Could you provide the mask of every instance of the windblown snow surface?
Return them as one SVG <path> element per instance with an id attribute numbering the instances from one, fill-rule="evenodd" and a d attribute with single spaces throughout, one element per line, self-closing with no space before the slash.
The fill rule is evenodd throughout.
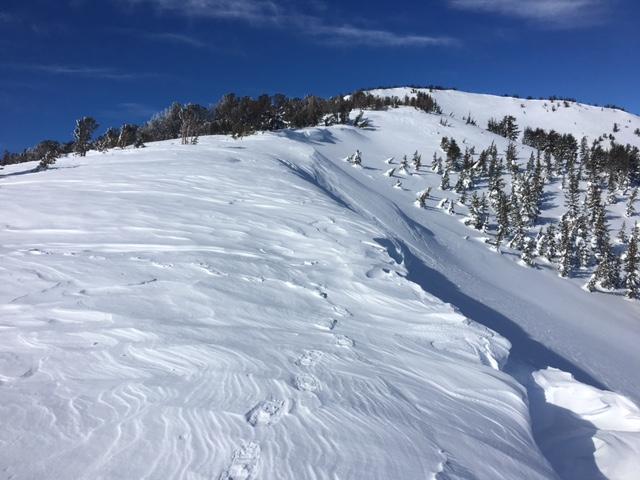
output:
<path id="1" fill-rule="evenodd" d="M 555 113 L 532 102 L 450 92 L 436 92 L 451 126 L 440 126 L 440 117 L 405 108 L 366 113 L 373 126 L 366 130 L 343 126 L 263 134 L 241 139 L 204 137 L 196 147 L 161 141 L 144 148 L 62 159 L 51 171 L 32 173 L 30 164 L 4 168 L 0 181 L 2 216 L 0 239 L 0 477 L 10 479 L 559 479 L 638 479 L 640 470 L 640 306 L 616 296 L 586 293 L 577 281 L 560 279 L 551 268 L 524 269 L 509 254 L 497 255 L 458 219 L 435 207 L 445 193 L 438 191 L 425 210 L 414 207 L 416 192 L 440 181 L 429 171 L 403 177 L 401 190 L 385 174 L 387 158 L 420 151 L 426 160 L 437 151 L 443 134 L 483 149 L 495 140 L 502 148 L 506 141 L 459 119 L 470 111 L 474 117 L 529 113 L 533 126 L 549 127 Z M 600 136 L 622 114 L 632 129 L 640 125 L 637 116 L 573 105 L 557 131 Z M 363 153 L 363 168 L 355 168 L 342 160 L 359 148 Z"/>

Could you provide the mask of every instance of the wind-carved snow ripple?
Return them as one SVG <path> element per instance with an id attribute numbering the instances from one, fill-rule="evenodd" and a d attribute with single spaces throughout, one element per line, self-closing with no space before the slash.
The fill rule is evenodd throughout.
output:
<path id="1" fill-rule="evenodd" d="M 479 356 L 499 357 L 501 343 L 484 330 L 473 327 L 447 305 L 424 293 L 400 275 L 367 275 L 376 264 L 404 272 L 373 240 L 385 234 L 319 188 L 278 161 L 289 157 L 307 166 L 316 153 L 310 145 L 273 134 L 243 139 L 207 138 L 196 148 L 166 143 L 88 157 L 82 168 L 55 170 L 34 176 L 38 189 L 3 182 L 0 200 L 23 199 L 33 215 L 10 216 L 2 221 L 24 227 L 4 234 L 0 316 L 0 381 L 1 462 L 8 478 L 51 478 L 248 479 L 423 478 L 444 469 L 442 451 L 452 452 L 449 458 L 477 460 L 480 451 L 487 462 L 475 462 L 479 478 L 490 478 L 491 464 L 507 465 L 506 478 L 544 478 L 545 471 L 528 452 L 536 451 L 526 427 L 526 407 L 517 386 Z M 77 180 L 82 188 L 70 189 L 49 179 Z M 32 248 L 48 254 L 28 254 Z"/>

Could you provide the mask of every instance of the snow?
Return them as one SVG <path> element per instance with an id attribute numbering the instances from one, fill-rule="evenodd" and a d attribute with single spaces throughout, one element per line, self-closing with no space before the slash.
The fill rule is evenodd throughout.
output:
<path id="1" fill-rule="evenodd" d="M 30 164 L 6 167 L 0 180 L 0 201 L 4 207 L 0 247 L 0 422 L 0 463 L 7 478 L 341 479 L 345 478 L 520 479 L 593 478 L 632 479 L 639 466 L 640 438 L 638 433 L 640 306 L 616 296 L 585 293 L 578 282 L 561 279 L 548 268 L 523 268 L 507 254 L 499 255 L 481 241 L 482 235 L 459 222 L 465 212 L 449 215 L 436 207 L 449 193 L 436 190 L 440 177 L 428 171 L 386 177 L 387 159 L 419 151 L 427 164 L 444 134 L 480 146 L 504 140 L 452 117 L 450 128 L 439 125 L 439 116 L 404 108 L 366 114 L 373 129 L 338 126 L 257 135 L 240 140 L 206 136 L 195 146 L 162 141 L 140 150 L 126 150 L 62 159 L 52 171 L 29 173 Z M 443 107 L 466 113 L 476 97 L 451 91 L 451 105 L 436 97 Z M 470 111 L 480 121 L 480 107 L 500 118 L 500 97 L 488 97 Z M 433 186 L 426 210 L 415 207 L 416 194 Z M 342 161 L 358 149 L 362 154 L 361 169 Z M 574 117 L 586 118 L 581 106 Z M 401 177 L 403 189 L 392 188 Z"/>
<path id="2" fill-rule="evenodd" d="M 638 460 L 640 456 L 640 409 L 626 398 L 577 382 L 570 374 L 551 368 L 533 373 L 533 378 L 538 387 L 542 390 L 545 402 L 557 408 L 547 408 L 537 414 L 541 415 L 536 424 L 538 437 L 543 439 L 540 446 L 559 472 L 563 473 L 564 478 L 588 478 L 592 474 L 594 461 L 601 473 L 607 478 L 634 478 L 638 472 Z M 584 456 L 584 445 L 591 445 L 594 452 L 593 459 Z"/>

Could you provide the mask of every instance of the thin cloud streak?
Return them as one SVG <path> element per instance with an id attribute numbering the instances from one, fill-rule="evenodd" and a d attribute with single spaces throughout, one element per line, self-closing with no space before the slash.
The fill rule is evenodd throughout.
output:
<path id="1" fill-rule="evenodd" d="M 553 26 L 575 27 L 595 24 L 601 22 L 606 10 L 607 1 L 601 0 L 447 0 L 450 6 L 457 9 L 499 14 L 538 22 Z"/>
<path id="2" fill-rule="evenodd" d="M 145 78 L 159 77 L 163 75 L 152 73 L 127 73 L 108 67 L 78 66 L 55 64 L 13 64 L 3 66 L 15 70 L 36 72 L 53 75 L 65 75 L 109 80 L 135 80 Z"/>
<path id="3" fill-rule="evenodd" d="M 117 0 L 133 6 L 142 5 L 152 5 L 161 12 L 168 12 L 193 17 L 243 21 L 251 24 L 268 25 L 280 28 L 293 28 L 299 33 L 317 37 L 322 36 L 325 43 L 336 45 L 357 45 L 387 47 L 409 46 L 416 47 L 439 46 L 451 46 L 460 43 L 455 39 L 448 37 L 411 34 L 401 34 L 386 30 L 362 28 L 349 24 L 338 25 L 329 23 L 319 16 L 301 14 L 291 8 L 285 9 L 281 4 L 274 1 L 256 0 Z"/>
<path id="4" fill-rule="evenodd" d="M 196 48 L 203 48 L 207 47 L 207 44 L 191 36 L 186 35 L 177 33 L 165 32 L 163 33 L 148 33 L 142 34 L 143 38 L 153 41 L 157 41 L 178 44 L 189 46 Z"/>

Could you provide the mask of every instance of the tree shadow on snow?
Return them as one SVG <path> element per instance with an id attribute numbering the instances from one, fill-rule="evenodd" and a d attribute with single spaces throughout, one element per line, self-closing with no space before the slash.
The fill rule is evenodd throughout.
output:
<path id="1" fill-rule="evenodd" d="M 5 174 L 0 175 L 0 179 L 5 178 L 17 176 L 20 176 L 39 172 L 36 167 L 31 169 L 17 172 L 16 172 Z"/>

